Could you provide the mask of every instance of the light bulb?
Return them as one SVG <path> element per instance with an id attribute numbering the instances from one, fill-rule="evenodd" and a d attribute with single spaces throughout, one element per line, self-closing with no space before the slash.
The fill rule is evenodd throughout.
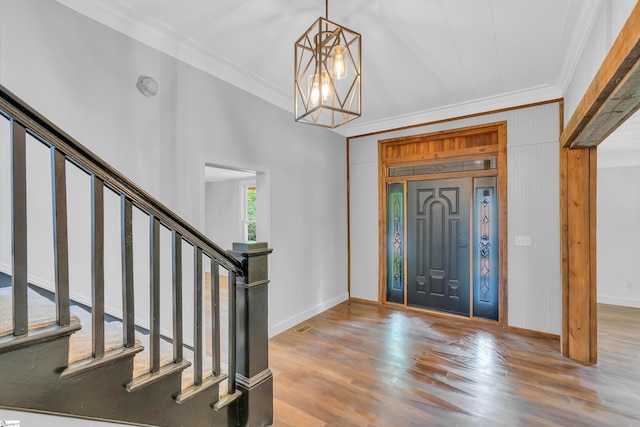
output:
<path id="1" fill-rule="evenodd" d="M 337 45 L 333 47 L 330 57 L 331 61 L 331 74 L 334 79 L 342 79 L 347 77 L 347 65 L 346 50 L 344 46 Z"/>
<path id="2" fill-rule="evenodd" d="M 324 103 L 332 98 L 333 92 L 331 88 L 330 77 L 327 71 L 322 71 L 322 74 L 313 74 L 309 76 L 308 81 L 309 108 L 313 108 L 319 105 L 320 101 L 320 97 L 322 97 L 322 103 Z"/>
<path id="3" fill-rule="evenodd" d="M 319 88 L 319 77 L 317 74 L 309 75 L 308 82 L 308 90 L 309 104 L 309 108 L 313 108 L 317 106 L 319 102 L 320 91 Z"/>
<path id="4" fill-rule="evenodd" d="M 333 97 L 333 91 L 332 91 L 330 79 L 329 75 L 327 71 L 323 71 L 322 74 L 321 79 L 322 95 L 323 102 L 325 102 L 329 100 Z"/>

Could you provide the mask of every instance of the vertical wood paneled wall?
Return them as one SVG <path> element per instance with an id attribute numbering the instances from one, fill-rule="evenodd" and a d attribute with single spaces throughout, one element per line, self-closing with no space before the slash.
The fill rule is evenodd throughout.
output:
<path id="1" fill-rule="evenodd" d="M 560 101 L 552 102 L 504 111 L 359 137 L 349 138 L 350 196 L 350 242 L 351 246 L 350 297 L 374 301 L 378 301 L 378 225 L 380 218 L 378 208 L 378 141 L 474 126 L 501 121 L 507 121 L 508 195 L 508 272 L 509 292 L 507 304 L 509 326 L 560 335 L 562 327 L 562 285 L 560 265 L 559 149 Z M 531 236 L 532 247 L 515 246 L 515 236 Z"/>

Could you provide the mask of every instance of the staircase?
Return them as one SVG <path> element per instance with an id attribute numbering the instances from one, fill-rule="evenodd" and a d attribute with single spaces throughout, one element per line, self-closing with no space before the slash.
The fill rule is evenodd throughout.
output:
<path id="1" fill-rule="evenodd" d="M 272 375 L 268 365 L 267 307 L 267 258 L 271 251 L 265 243 L 235 243 L 232 251 L 222 249 L 144 191 L 0 85 L 0 128 L 9 128 L 11 184 L 11 263 L 0 276 L 0 407 L 139 425 L 164 426 L 264 426 L 273 423 Z M 50 157 L 52 238 L 53 244 L 53 277 L 50 286 L 30 283 L 28 242 L 27 197 L 27 145 L 34 143 L 45 146 Z M 68 219 L 67 192 L 70 167 L 86 172 L 91 186 L 90 289 L 76 301 L 70 284 L 69 235 L 73 225 Z M 105 249 L 106 223 L 114 223 L 113 212 L 106 208 L 105 196 L 118 199 L 117 215 L 121 283 L 105 283 L 105 259 L 111 256 Z M 140 251 L 134 225 L 136 215 L 147 221 L 148 283 L 133 282 L 140 264 L 134 264 L 134 249 Z M 111 299 L 115 288 L 122 305 L 114 310 Z M 135 310 L 148 312 L 148 321 L 141 322 Z M 228 271 L 228 280 L 220 280 L 220 266 Z M 221 333 L 221 325 L 226 325 L 229 333 Z M 7 233 L 0 233 L 0 239 L 8 239 Z M 166 275 L 167 263 L 172 271 Z"/>

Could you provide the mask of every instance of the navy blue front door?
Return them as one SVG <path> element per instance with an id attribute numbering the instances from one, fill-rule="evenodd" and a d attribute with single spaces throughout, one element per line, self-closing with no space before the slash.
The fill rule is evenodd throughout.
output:
<path id="1" fill-rule="evenodd" d="M 409 306 L 421 307 L 468 316 L 470 312 L 470 260 L 471 256 L 470 237 L 470 196 L 471 178 L 453 178 L 436 180 L 408 181 L 407 186 L 407 301 Z"/>

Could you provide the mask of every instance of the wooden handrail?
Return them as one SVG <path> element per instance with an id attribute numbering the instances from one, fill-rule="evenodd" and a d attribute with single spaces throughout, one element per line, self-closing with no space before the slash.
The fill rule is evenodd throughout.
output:
<path id="1" fill-rule="evenodd" d="M 231 256 L 223 249 L 167 207 L 92 152 L 41 115 L 16 96 L 5 87 L 0 84 L 0 110 L 3 110 L 35 136 L 51 145 L 64 154 L 67 159 L 91 174 L 103 180 L 105 184 L 131 200 L 133 204 L 148 214 L 157 218 L 167 227 L 180 233 L 185 240 L 201 248 L 206 255 L 217 260 L 224 267 L 239 276 L 243 275 L 242 264 Z"/>

